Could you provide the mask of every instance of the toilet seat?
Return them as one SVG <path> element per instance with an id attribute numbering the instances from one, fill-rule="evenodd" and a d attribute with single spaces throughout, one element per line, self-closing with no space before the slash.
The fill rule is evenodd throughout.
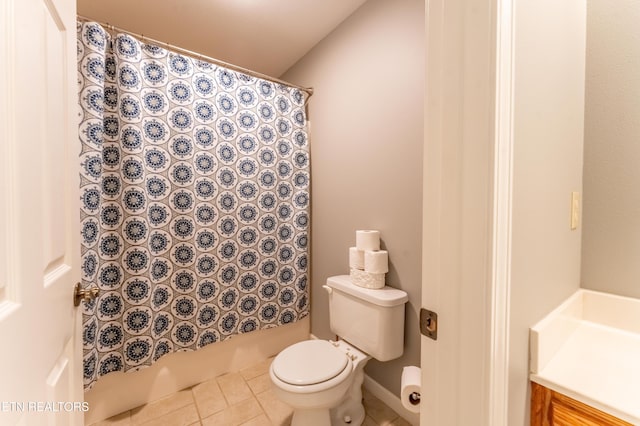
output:
<path id="1" fill-rule="evenodd" d="M 303 393 L 317 392 L 337 385 L 349 377 L 352 369 L 352 362 L 346 354 L 329 342 L 324 340 L 309 340 L 294 344 L 281 352 L 273 361 L 271 367 L 273 378 L 277 379 L 277 385 L 283 389 Z"/>

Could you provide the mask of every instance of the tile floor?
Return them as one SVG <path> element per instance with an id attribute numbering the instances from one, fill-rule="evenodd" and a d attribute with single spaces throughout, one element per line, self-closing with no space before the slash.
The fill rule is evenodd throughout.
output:
<path id="1" fill-rule="evenodd" d="M 272 358 L 263 362 L 235 373 L 226 374 L 209 381 L 181 391 L 162 399 L 133 409 L 92 425 L 93 426 L 131 426 L 135 425 L 154 426 L 190 426 L 194 425 L 211 426 L 239 425 L 248 426 L 281 426 L 290 424 L 292 413 L 291 408 L 277 399 L 272 391 L 268 371 Z M 410 426 L 410 424 L 377 398 L 365 390 L 363 394 L 367 416 L 362 426 Z"/>

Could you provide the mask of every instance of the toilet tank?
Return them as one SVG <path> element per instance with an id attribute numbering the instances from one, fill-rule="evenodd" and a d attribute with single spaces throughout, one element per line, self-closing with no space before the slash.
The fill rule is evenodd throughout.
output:
<path id="1" fill-rule="evenodd" d="M 352 284 L 349 275 L 328 277 L 326 289 L 329 293 L 329 303 L 330 329 L 341 338 L 380 361 L 386 361 L 401 357 L 404 347 L 404 317 L 405 304 L 408 300 L 408 294 L 401 290 L 386 286 L 380 289 L 372 289 L 360 287 Z"/>

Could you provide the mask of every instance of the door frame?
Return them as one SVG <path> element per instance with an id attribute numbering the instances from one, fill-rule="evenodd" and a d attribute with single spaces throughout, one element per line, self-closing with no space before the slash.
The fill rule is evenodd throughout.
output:
<path id="1" fill-rule="evenodd" d="M 513 156 L 515 141 L 513 127 L 514 114 L 515 22 L 515 0 L 495 0 L 496 12 L 495 60 L 496 74 L 495 105 L 494 193 L 493 230 L 493 271 L 491 284 L 492 304 L 490 336 L 491 340 L 489 393 L 490 397 L 489 425 L 508 426 L 510 307 L 512 219 Z"/>
<path id="2" fill-rule="evenodd" d="M 429 0 L 425 2 L 426 39 L 425 132 L 423 190 L 423 260 L 422 307 L 436 311 L 439 317 L 437 342 L 422 336 L 421 361 L 423 373 L 421 425 L 446 425 L 473 424 L 489 426 L 506 426 L 508 421 L 509 346 L 513 139 L 514 0 Z"/>

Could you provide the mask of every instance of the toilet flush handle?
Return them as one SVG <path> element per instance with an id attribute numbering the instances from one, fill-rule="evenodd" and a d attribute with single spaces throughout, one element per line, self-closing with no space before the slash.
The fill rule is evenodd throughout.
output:
<path id="1" fill-rule="evenodd" d="M 323 288 L 328 292 L 326 293 L 330 294 L 334 291 L 333 290 L 330 286 L 326 285 L 323 285 Z"/>

